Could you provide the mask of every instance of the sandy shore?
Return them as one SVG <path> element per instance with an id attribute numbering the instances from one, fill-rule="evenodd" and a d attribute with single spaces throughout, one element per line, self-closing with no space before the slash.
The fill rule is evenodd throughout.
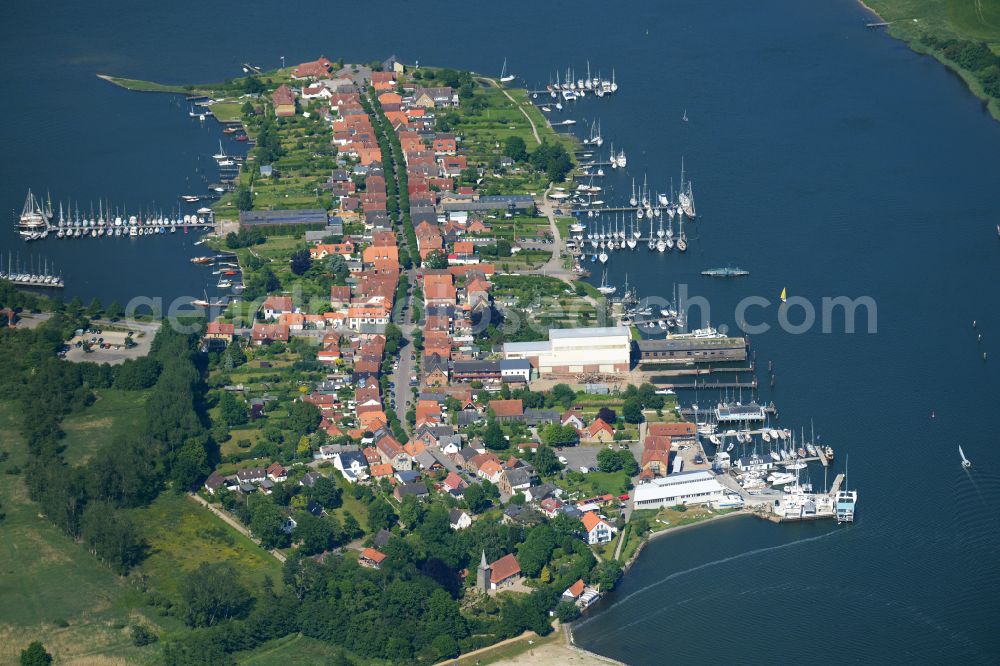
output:
<path id="1" fill-rule="evenodd" d="M 861 6 L 872 14 L 881 21 L 885 20 L 879 13 L 868 5 L 862 0 L 858 0 L 858 2 Z"/>
<path id="2" fill-rule="evenodd" d="M 494 663 L 499 666 L 559 666 L 563 664 L 571 664 L 579 666 L 625 666 L 621 662 L 596 654 L 575 646 L 572 642 L 572 630 L 568 627 L 561 627 L 557 640 L 551 641 L 525 651 L 515 656 L 508 657 Z"/>

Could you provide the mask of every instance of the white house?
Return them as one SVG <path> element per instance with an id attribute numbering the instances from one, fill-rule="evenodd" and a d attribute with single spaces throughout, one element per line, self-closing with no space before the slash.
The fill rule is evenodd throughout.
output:
<path id="1" fill-rule="evenodd" d="M 515 380 L 529 383 L 531 378 L 531 363 L 525 359 L 500 360 L 501 379 L 508 381 Z"/>
<path id="2" fill-rule="evenodd" d="M 460 509 L 454 509 L 449 512 L 450 520 L 450 527 L 454 530 L 460 530 L 471 526 L 472 522 L 471 518 L 468 513 Z"/>
<path id="3" fill-rule="evenodd" d="M 591 545 L 607 543 L 611 541 L 616 530 L 616 528 L 608 523 L 595 512 L 587 512 L 580 518 L 583 524 L 586 532 L 585 537 L 585 541 Z"/>
<path id="4" fill-rule="evenodd" d="M 367 462 L 363 454 L 359 452 L 343 452 L 335 454 L 333 458 L 335 468 L 339 470 L 348 482 L 353 483 L 367 480 L 369 476 Z"/>

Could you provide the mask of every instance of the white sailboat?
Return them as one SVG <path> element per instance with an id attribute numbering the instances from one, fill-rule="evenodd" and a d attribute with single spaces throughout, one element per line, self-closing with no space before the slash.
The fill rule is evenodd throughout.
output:
<path id="1" fill-rule="evenodd" d="M 959 449 L 960 456 L 962 460 L 961 464 L 963 468 L 968 469 L 972 467 L 972 463 L 966 457 L 963 451 L 961 446 L 959 445 L 958 449 Z"/>
<path id="2" fill-rule="evenodd" d="M 615 293 L 617 288 L 613 285 L 609 285 L 607 282 L 607 271 L 605 270 L 602 276 L 602 280 L 601 284 L 597 289 L 600 293 L 606 295 L 610 295 Z"/>
<path id="3" fill-rule="evenodd" d="M 507 61 L 505 57 L 503 64 L 501 74 L 499 80 L 502 83 L 506 83 L 512 81 L 516 78 L 515 75 L 508 74 L 506 69 Z"/>

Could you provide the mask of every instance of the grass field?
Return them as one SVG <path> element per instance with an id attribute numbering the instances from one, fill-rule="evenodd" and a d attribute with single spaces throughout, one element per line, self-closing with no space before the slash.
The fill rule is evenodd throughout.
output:
<path id="1" fill-rule="evenodd" d="M 6 434 L 0 447 L 10 455 L 0 466 L 4 482 L 0 486 L 0 511 L 6 514 L 0 525 L 0 600 L 0 664 L 14 663 L 20 650 L 33 640 L 41 640 L 59 663 L 114 664 L 157 663 L 160 644 L 142 648 L 132 647 L 128 626 L 137 623 L 146 624 L 162 635 L 182 628 L 178 618 L 158 615 L 137 583 L 143 577 L 148 588 L 175 599 L 181 575 L 202 562 L 228 562 L 234 565 L 251 588 L 256 590 L 267 575 L 280 585 L 280 565 L 274 558 L 184 495 L 164 493 L 151 506 L 130 511 L 150 546 L 148 558 L 127 578 L 118 576 L 38 513 L 38 507 L 28 499 L 22 476 L 6 474 L 11 469 L 25 466 L 28 454 L 18 435 L 16 405 L 0 401 L 0 426 Z M 69 418 L 67 454 L 81 462 L 113 433 L 136 426 L 134 398 L 145 394 L 104 390 L 99 401 L 82 414 Z"/>
<path id="2" fill-rule="evenodd" d="M 280 583 L 281 573 L 280 563 L 272 556 L 227 525 L 209 511 L 185 496 L 165 491 L 151 506 L 133 511 L 133 516 L 150 545 L 149 555 L 139 568 L 148 578 L 151 587 L 175 599 L 183 574 L 195 568 L 203 562 L 226 562 L 234 566 L 245 583 L 253 590 L 258 589 L 265 576 L 270 576 L 276 583 Z"/>
<path id="3" fill-rule="evenodd" d="M 151 663 L 155 648 L 143 651 L 132 647 L 126 626 L 137 621 L 160 626 L 148 613 L 140 592 L 95 559 L 81 546 L 65 535 L 38 513 L 38 507 L 28 499 L 22 476 L 5 474 L 0 489 L 0 510 L 7 514 L 0 524 L 3 536 L 0 540 L 0 632 L 0 664 L 15 663 L 19 652 L 32 640 L 39 640 L 64 663 L 88 657 L 86 663 Z M 0 426 L 5 434 L 1 449 L 9 453 L 10 459 L 0 465 L 3 472 L 25 464 L 27 455 L 17 430 L 14 406 L 9 402 L 0 402 Z"/>
<path id="4" fill-rule="evenodd" d="M 148 391 L 123 391 L 115 389 L 103 389 L 95 391 L 97 398 L 95 403 L 82 412 L 70 415 L 63 421 L 63 429 L 66 433 L 64 458 L 72 465 L 79 465 L 87 462 L 104 442 L 135 431 L 144 415 L 145 403 L 149 395 Z"/>

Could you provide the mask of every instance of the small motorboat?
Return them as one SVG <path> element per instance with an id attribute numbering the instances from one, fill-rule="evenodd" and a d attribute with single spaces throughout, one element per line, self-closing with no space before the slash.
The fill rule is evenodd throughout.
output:
<path id="1" fill-rule="evenodd" d="M 968 460 L 963 451 L 961 446 L 958 447 L 961 459 L 961 464 L 964 469 L 971 469 L 972 465 L 971 461 Z"/>

